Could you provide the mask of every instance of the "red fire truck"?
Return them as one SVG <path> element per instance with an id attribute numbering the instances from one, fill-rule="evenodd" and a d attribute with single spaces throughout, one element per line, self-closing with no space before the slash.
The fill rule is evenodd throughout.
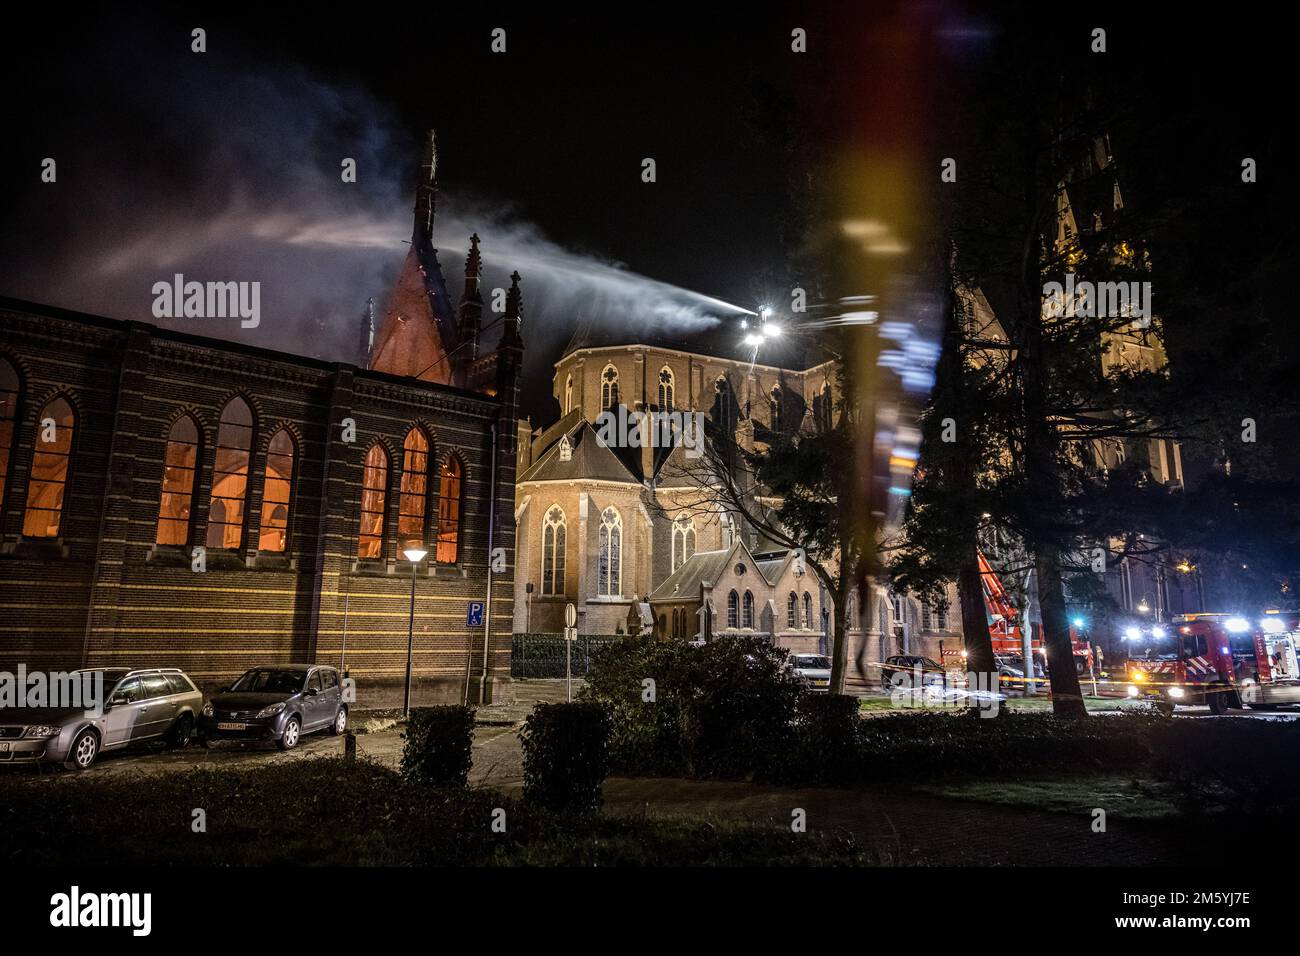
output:
<path id="1" fill-rule="evenodd" d="M 1300 703 L 1300 668 L 1296 650 L 1300 639 L 1300 614 L 1293 612 L 1267 612 L 1258 620 L 1225 613 L 1191 614 L 1175 618 L 1169 628 L 1155 627 L 1131 636 L 1127 665 L 1129 697 L 1154 700 L 1171 709 L 1179 705 L 1208 704 L 1213 713 L 1221 714 L 1231 707 L 1264 707 Z"/>
<path id="2" fill-rule="evenodd" d="M 1018 610 L 1012 602 L 1007 591 L 981 551 L 978 558 L 986 606 L 990 620 L 990 635 L 994 653 L 1000 657 L 1023 657 L 1023 638 Z M 1076 624 L 1072 621 L 1070 625 L 1070 637 L 1077 674 L 1083 675 L 1089 672 L 1092 651 L 1089 643 L 1080 637 Z M 1032 650 L 1037 665 L 1046 668 L 1041 635 L 1035 630 L 1032 640 Z"/>

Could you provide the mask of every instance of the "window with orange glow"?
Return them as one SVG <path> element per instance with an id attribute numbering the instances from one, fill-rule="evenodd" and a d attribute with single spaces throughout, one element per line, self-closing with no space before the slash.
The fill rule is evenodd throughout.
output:
<path id="1" fill-rule="evenodd" d="M 454 456 L 449 456 L 442 465 L 439 488 L 436 562 L 446 564 L 454 564 L 458 559 L 460 520 L 462 504 L 463 470 L 459 460 Z"/>
<path id="2" fill-rule="evenodd" d="M 186 416 L 177 420 L 170 429 L 165 451 L 164 465 L 155 542 L 160 545 L 183 546 L 190 544 L 192 503 L 199 448 L 199 432 L 193 418 Z"/>
<path id="3" fill-rule="evenodd" d="M 266 460 L 258 551 L 283 554 L 286 550 L 295 460 L 295 444 L 289 432 L 282 428 L 276 432 L 269 443 Z"/>
<path id="4" fill-rule="evenodd" d="M 7 478 L 14 433 L 19 389 L 19 380 L 16 370 L 8 361 L 0 358 L 0 509 L 4 504 Z"/>
<path id="5" fill-rule="evenodd" d="M 387 453 L 380 445 L 370 447 L 365 460 L 361 501 L 361 516 L 357 556 L 361 559 L 375 560 L 382 558 L 389 462 Z"/>
<path id="6" fill-rule="evenodd" d="M 53 538 L 59 535 L 69 473 L 75 426 L 75 417 L 72 407 L 66 399 L 58 397 L 46 404 L 39 413 L 36 424 L 36 439 L 22 535 L 40 538 Z"/>
<path id="7" fill-rule="evenodd" d="M 399 548 L 414 544 L 423 546 L 425 539 L 426 518 L 429 478 L 428 472 L 429 440 L 423 430 L 417 426 L 409 431 L 404 443 L 403 469 L 400 488 L 398 526 Z"/>
<path id="8" fill-rule="evenodd" d="M 206 544 L 209 549 L 239 549 L 243 542 L 249 464 L 253 433 L 253 418 L 250 408 L 242 398 L 236 397 L 226 405 L 220 416 L 207 527 Z"/>

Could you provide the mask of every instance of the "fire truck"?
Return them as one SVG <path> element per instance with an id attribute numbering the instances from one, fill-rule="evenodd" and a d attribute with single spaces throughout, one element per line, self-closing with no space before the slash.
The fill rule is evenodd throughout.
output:
<path id="1" fill-rule="evenodd" d="M 990 621 L 990 636 L 994 653 L 1001 657 L 1023 657 L 1023 639 L 1019 611 L 1012 602 L 1009 594 L 985 557 L 980 550 L 978 560 L 986 607 Z M 1076 672 L 1081 675 L 1087 674 L 1092 663 L 1092 652 L 1090 644 L 1080 636 L 1076 622 L 1070 622 L 1070 637 Z M 1045 655 L 1040 630 L 1034 630 L 1031 647 L 1037 663 L 1045 668 Z"/>
<path id="2" fill-rule="evenodd" d="M 1174 618 L 1169 628 L 1155 627 L 1131 638 L 1126 668 L 1130 682 L 1127 689 L 1129 697 L 1152 700 L 1171 710 L 1174 706 L 1208 704 L 1212 712 L 1220 715 L 1230 708 L 1263 707 L 1300 703 L 1300 668 L 1296 650 L 1300 639 L 1300 613 L 1269 611 L 1256 620 L 1227 613 L 1197 613 Z"/>

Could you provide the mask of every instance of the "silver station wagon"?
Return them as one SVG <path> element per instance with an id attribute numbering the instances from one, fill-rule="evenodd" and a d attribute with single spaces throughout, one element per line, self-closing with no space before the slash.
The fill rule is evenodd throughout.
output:
<path id="1" fill-rule="evenodd" d="M 102 673 L 103 702 L 101 707 L 17 707 L 0 709 L 0 764 L 49 762 L 64 765 L 73 770 L 88 770 L 102 753 L 149 741 L 164 741 L 179 748 L 188 745 L 204 700 L 192 681 L 179 668 L 156 668 L 144 669 L 108 668 L 73 671 L 75 679 Z"/>

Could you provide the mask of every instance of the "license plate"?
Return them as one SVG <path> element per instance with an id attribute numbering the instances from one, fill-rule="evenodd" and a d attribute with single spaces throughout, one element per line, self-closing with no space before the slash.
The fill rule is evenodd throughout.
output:
<path id="1" fill-rule="evenodd" d="M 10 752 L 11 748 L 11 742 L 5 741 L 0 743 L 0 753 L 6 753 Z"/>
<path id="2" fill-rule="evenodd" d="M 217 730 L 243 730 L 247 729 L 247 723 L 242 723 L 227 722 L 225 723 L 217 723 Z"/>

